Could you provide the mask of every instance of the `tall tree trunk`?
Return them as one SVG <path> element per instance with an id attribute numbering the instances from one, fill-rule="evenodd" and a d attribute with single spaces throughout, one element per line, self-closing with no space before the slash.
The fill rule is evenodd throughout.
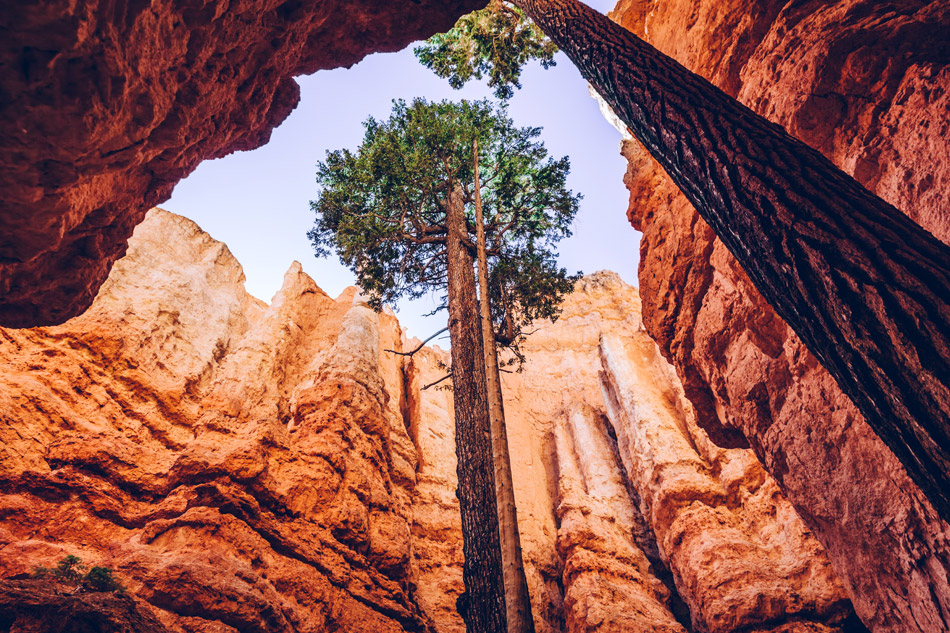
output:
<path id="1" fill-rule="evenodd" d="M 477 138 L 473 143 L 474 163 L 474 192 L 476 216 L 479 305 L 486 371 L 490 426 L 502 561 L 505 590 L 508 633 L 534 633 L 534 627 L 529 594 L 524 570 L 513 483 L 494 330 L 491 320 L 486 243 L 480 185 Z"/>
<path id="2" fill-rule="evenodd" d="M 884 442 L 890 447 L 945 520 L 950 520 L 950 249 L 889 204 L 874 196 L 830 161 L 607 18 L 576 0 L 513 0 L 564 51 L 666 171 L 747 272 L 760 292 L 833 376 Z"/>
<path id="3" fill-rule="evenodd" d="M 504 630 L 506 619 L 494 476 L 486 387 L 485 366 L 481 332 L 479 327 L 473 259 L 462 243 L 467 231 L 461 189 L 456 187 L 450 191 L 446 205 L 447 253 L 447 288 L 452 367 L 453 396 L 455 411 L 458 485 L 457 494 L 460 503 L 464 559 L 463 578 L 466 592 L 459 600 L 459 610 L 469 633 L 496 633 Z"/>

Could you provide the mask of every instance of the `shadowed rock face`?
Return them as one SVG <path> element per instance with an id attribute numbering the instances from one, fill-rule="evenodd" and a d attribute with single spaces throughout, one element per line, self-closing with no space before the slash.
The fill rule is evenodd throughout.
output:
<path id="1" fill-rule="evenodd" d="M 678 371 L 701 426 L 717 439 L 745 438 L 825 548 L 853 598 L 858 613 L 876 631 L 933 631 L 950 629 L 950 604 L 948 528 L 825 370 L 763 300 L 728 251 L 638 143 L 627 140 L 622 149 L 630 164 L 625 180 L 631 192 L 629 218 L 642 231 L 640 281 L 646 327 Z M 820 151 L 878 195 L 899 208 L 944 242 L 950 241 L 950 217 L 945 195 L 950 185 L 946 135 L 950 125 L 950 57 L 945 43 L 950 23 L 950 2 L 883 3 L 861 0 L 826 2 L 755 1 L 751 2 L 640 2 L 623 0 L 612 15 L 614 19 Z"/>
<path id="2" fill-rule="evenodd" d="M 123 255 L 129 236 L 151 206 L 170 197 L 173 186 L 204 160 L 260 146 L 298 103 L 299 91 L 293 76 L 353 64 L 371 52 L 397 50 L 412 41 L 449 28 L 458 16 L 479 6 L 479 0 L 355 0 L 160 0 L 154 1 L 60 0 L 38 4 L 11 2 L 0 7 L 0 24 L 4 24 L 0 53 L 0 211 L 0 326 L 22 327 L 60 323 L 88 308 L 115 260 Z"/>
<path id="3" fill-rule="evenodd" d="M 21 579 L 0 581 L 0 626 L 6 631 L 37 633 L 85 633 L 91 631 L 99 633 L 170 633 L 141 601 L 120 593 L 76 593 L 75 587 L 58 585 L 48 580 Z"/>
<path id="4" fill-rule="evenodd" d="M 427 347 L 410 359 L 384 351 L 411 348 L 391 314 L 375 314 L 351 289 L 331 300 L 294 264 L 269 306 L 245 293 L 241 268 L 227 249 L 184 218 L 155 209 L 141 224 L 88 312 L 60 326 L 0 331 L 0 576 L 24 573 L 73 553 L 91 565 L 111 566 L 132 596 L 146 604 L 166 628 L 177 633 L 364 631 L 463 631 L 455 601 L 461 592 L 462 560 L 451 391 L 421 388 L 443 376 L 447 353 Z M 717 450 L 696 425 L 675 375 L 641 325 L 638 294 L 611 272 L 582 278 L 556 324 L 540 324 L 525 346 L 525 371 L 503 377 L 526 571 L 539 632 L 683 631 L 691 623 L 694 631 L 838 631 L 851 608 L 825 554 L 749 450 Z M 0 605 L 0 623 L 15 611 Z"/>

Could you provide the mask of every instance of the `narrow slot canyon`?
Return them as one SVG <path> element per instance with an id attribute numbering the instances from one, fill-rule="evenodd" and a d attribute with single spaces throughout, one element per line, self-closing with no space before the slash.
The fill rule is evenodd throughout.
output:
<path id="1" fill-rule="evenodd" d="M 281 288 L 268 303 L 250 294 L 244 269 L 227 245 L 164 202 L 200 162 L 263 146 L 300 100 L 295 77 L 353 65 L 371 53 L 396 51 L 441 31 L 485 2 L 286 0 L 82 1 L 0 6 L 0 188 L 5 193 L 0 213 L 0 632 L 88 631 L 202 633 L 357 631 L 462 633 L 463 559 L 450 350 L 438 339 L 422 344 L 389 307 L 374 312 L 367 294 L 352 286 L 333 298 L 289 256 Z M 609 211 L 630 223 L 629 257 L 640 256 L 637 280 L 604 270 L 576 278 L 556 321 L 536 321 L 522 342 L 524 365 L 501 370 L 519 534 L 536 632 L 830 633 L 950 631 L 950 526 L 824 366 L 762 296 L 750 277 L 657 162 L 593 90 L 617 137 L 630 204 Z M 819 152 L 945 244 L 950 244 L 950 1 L 619 0 L 608 17 Z M 114 572 L 122 591 L 67 590 L 37 574 L 69 556 Z"/>

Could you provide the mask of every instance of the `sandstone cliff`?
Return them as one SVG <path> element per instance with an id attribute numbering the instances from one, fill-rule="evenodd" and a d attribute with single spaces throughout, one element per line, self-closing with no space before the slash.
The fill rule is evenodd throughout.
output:
<path id="1" fill-rule="evenodd" d="M 400 342 L 395 319 L 372 312 L 349 293 L 334 302 L 294 265 L 269 307 L 244 292 L 242 271 L 224 245 L 211 239 L 185 218 L 158 211 L 141 229 L 130 253 L 118 264 L 91 311 L 59 328 L 4 331 L 3 449 L 2 571 L 20 573 L 70 554 L 118 569 L 131 592 L 151 603 L 169 629 L 183 631 L 426 630 L 431 625 L 410 596 L 408 503 L 415 463 L 399 402 L 402 384 L 398 368 L 379 348 Z"/>
<path id="2" fill-rule="evenodd" d="M 480 6 L 478 0 L 355 0 L 248 0 L 58 1 L 39 3 L 4 2 L 0 7 L 0 67 L 0 190 L 4 196 L 0 219 L 0 325 L 20 327 L 61 323 L 89 306 L 135 227 L 153 204 L 167 200 L 174 186 L 203 160 L 261 146 L 298 103 L 299 89 L 292 77 L 353 64 L 371 52 L 399 50 L 410 42 L 449 28 L 459 16 Z"/>
<path id="3" fill-rule="evenodd" d="M 640 281 L 646 327 L 678 371 L 701 426 L 725 445 L 747 441 L 828 552 L 864 620 L 876 631 L 950 631 L 950 603 L 948 529 L 830 376 L 762 299 L 735 261 L 657 165 L 633 140 L 624 142 L 623 152 L 630 162 L 626 181 L 631 192 L 630 221 L 642 231 Z M 950 60 L 947 56 L 950 3 L 914 1 L 887 3 L 864 0 L 809 1 L 759 0 L 750 2 L 621 0 L 612 18 L 825 154 L 840 167 L 944 241 L 950 240 L 950 220 L 945 195 L 950 185 L 950 161 L 945 140 L 950 119 Z"/>
<path id="4" fill-rule="evenodd" d="M 184 218 L 155 209 L 137 232 L 89 311 L 59 327 L 0 331 L 0 576 L 21 574 L 70 554 L 115 569 L 133 597 L 175 632 L 282 631 L 462 631 L 454 600 L 462 589 L 451 392 L 423 386 L 441 377 L 445 351 L 428 347 L 408 360 L 384 350 L 409 348 L 393 315 L 373 313 L 352 289 L 332 300 L 294 265 L 270 305 L 245 293 L 241 268 L 226 248 Z M 641 326 L 638 293 L 609 272 L 583 278 L 556 324 L 541 324 L 528 341 L 525 371 L 505 376 L 505 392 L 525 560 L 539 631 L 833 631 L 845 626 L 851 607 L 820 546 L 748 450 L 718 450 L 699 428 L 674 373 Z"/>

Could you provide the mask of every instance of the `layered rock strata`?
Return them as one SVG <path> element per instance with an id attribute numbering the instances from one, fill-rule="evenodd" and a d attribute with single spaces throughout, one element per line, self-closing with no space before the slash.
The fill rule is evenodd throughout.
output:
<path id="1" fill-rule="evenodd" d="M 204 160 L 261 146 L 296 105 L 300 94 L 293 76 L 350 65 L 372 52 L 398 50 L 412 41 L 448 29 L 461 14 L 479 7 L 479 1 L 277 0 L 89 1 L 80 2 L 4 3 L 0 10 L 3 33 L 0 49 L 0 188 L 4 205 L 0 214 L 0 325 L 19 327 L 60 323 L 88 308 L 115 260 L 124 253 L 129 236 L 151 206 L 168 198 L 174 185 Z"/>
<path id="2" fill-rule="evenodd" d="M 504 375 L 506 414 L 519 422 L 509 429 L 516 494 L 528 577 L 534 601 L 558 580 L 575 577 L 583 590 L 564 585 L 564 616 L 568 622 L 588 623 L 578 630 L 624 630 L 625 594 L 646 611 L 651 603 L 666 604 L 667 619 L 649 622 L 660 631 L 679 623 L 672 614 L 670 587 L 662 582 L 631 582 L 643 565 L 642 557 L 626 558 L 632 542 L 650 561 L 654 578 L 673 572 L 672 590 L 691 608 L 685 622 L 698 631 L 735 630 L 724 627 L 717 630 L 714 618 L 696 608 L 715 585 L 714 580 L 689 586 L 676 577 L 674 551 L 701 564 L 698 574 L 709 574 L 711 565 L 697 551 L 704 545 L 687 544 L 688 553 L 679 552 L 678 546 L 664 549 L 660 538 L 679 514 L 693 510 L 692 505 L 726 505 L 716 494 L 698 494 L 680 478 L 635 478 L 630 468 L 646 468 L 641 462 L 652 458 L 646 451 L 623 460 L 622 433 L 633 434 L 635 424 L 649 427 L 654 451 L 673 441 L 659 412 L 667 411 L 676 381 L 669 366 L 657 357 L 655 345 L 641 326 L 639 296 L 614 275 L 602 274 L 583 279 L 564 305 L 563 315 L 555 324 L 539 327 L 524 346 L 528 360 L 522 373 Z M 654 357 L 634 357 L 630 362 L 641 368 L 648 391 L 642 395 L 656 413 L 637 419 L 622 419 L 605 394 L 600 377 L 603 365 L 602 338 L 619 341 L 640 353 L 651 349 Z M 806 562 L 796 594 L 823 594 L 847 611 L 847 601 L 822 556 Z M 781 605 L 783 587 L 754 582 L 744 586 L 763 603 L 750 607 L 746 618 L 734 617 L 734 625 L 767 629 L 773 621 L 762 605 L 774 601 Z M 594 553 L 619 552 L 598 581 L 598 587 L 613 581 L 617 588 L 592 594 L 592 583 L 571 567 L 572 556 L 581 553 L 590 561 L 598 560 Z M 572 481 L 573 464 L 578 465 L 588 494 L 582 505 L 585 529 L 580 529 L 570 507 L 578 503 L 572 492 L 580 486 Z M 652 518 L 644 499 L 656 496 L 667 498 L 688 497 L 682 504 Z M 723 551 L 744 547 L 750 538 L 738 531 L 724 536 L 717 544 Z M 696 450 L 679 443 L 678 459 L 691 469 L 703 461 Z M 622 528 L 624 509 L 615 499 L 625 496 L 634 500 L 633 531 Z M 815 620 L 835 623 L 842 613 L 820 608 L 809 597 L 809 609 L 822 612 Z M 597 506 L 614 518 L 615 527 L 598 532 Z M 743 484 L 755 490 L 766 477 L 759 466 Z M 686 517 L 684 532 L 694 534 L 710 527 Z M 596 444 L 613 446 L 614 458 L 606 459 Z M 767 513 L 780 513 L 773 504 L 761 519 L 779 530 Z M 725 588 L 735 609 L 744 599 Z M 743 551 L 753 560 L 764 553 L 749 547 Z M 559 558 L 565 559 L 563 571 L 550 569 Z M 722 567 L 738 575 L 737 560 Z M 547 536 L 553 530 L 557 535 L 556 548 Z M 616 482 L 623 482 L 629 493 L 622 495 Z M 731 589 L 736 591 L 745 581 L 736 581 Z M 612 479 L 614 484 L 598 483 L 602 478 Z M 534 608 L 544 614 L 545 602 Z M 805 533 L 802 546 L 813 540 Z M 807 587 L 811 580 L 824 588 Z M 551 472 L 551 448 L 556 469 Z M 805 546 L 806 551 L 821 550 L 816 546 Z M 587 602 L 571 602 L 583 595 Z M 568 435 L 558 444 L 558 433 Z"/>
<path id="3" fill-rule="evenodd" d="M 716 440 L 746 439 L 826 549 L 854 600 L 859 615 L 876 631 L 941 631 L 950 629 L 948 528 L 828 374 L 760 296 L 739 266 L 653 160 L 632 140 L 622 147 L 629 164 L 626 181 L 631 193 L 630 220 L 642 232 L 640 282 L 646 327 L 676 368 L 701 425 Z M 640 2 L 622 0 L 612 15 L 614 19 L 820 151 L 872 190 L 945 242 L 950 240 L 950 217 L 941 196 L 950 186 L 950 163 L 945 140 L 950 121 L 950 61 L 945 44 L 950 22 L 950 3 L 913 1 L 895 4 L 860 0 L 828 2 Z"/>
<path id="4" fill-rule="evenodd" d="M 844 621 L 851 608 L 820 546 L 749 450 L 717 448 L 696 424 L 692 409 L 652 340 L 602 337 L 600 347 L 603 371 L 601 375 L 609 419 L 615 431 L 622 462 L 636 489 L 641 491 L 641 508 L 655 533 L 660 552 L 669 565 L 692 615 L 695 630 L 719 633 L 741 630 L 767 630 L 773 626 L 789 632 L 824 630 L 824 623 Z"/>
<path id="5" fill-rule="evenodd" d="M 403 382 L 397 361 L 381 349 L 401 343 L 395 319 L 375 313 L 349 293 L 334 302 L 294 265 L 269 307 L 244 292 L 242 270 L 223 244 L 215 242 L 184 218 L 156 211 L 87 314 L 58 328 L 3 331 L 4 385 L 0 399 L 3 422 L 0 566 L 6 574 L 24 572 L 71 552 L 87 562 L 115 568 L 131 592 L 151 604 L 164 624 L 175 631 L 425 631 L 432 626 L 411 596 L 409 510 L 416 456 L 399 406 Z"/>
<path id="6" fill-rule="evenodd" d="M 59 327 L 0 331 L 0 575 L 21 574 L 74 553 L 90 564 L 112 566 L 131 594 L 174 632 L 283 631 L 462 631 L 454 601 L 462 590 L 451 392 L 428 385 L 443 376 L 446 352 L 428 347 L 408 359 L 385 351 L 410 348 L 392 315 L 373 313 L 352 289 L 331 300 L 294 264 L 269 306 L 245 293 L 241 269 L 226 248 L 185 219 L 156 209 L 140 227 L 89 312 Z M 504 376 L 520 527 L 538 631 L 726 630 L 836 630 L 849 609 L 842 587 L 829 571 L 826 557 L 748 451 L 718 451 L 698 431 L 672 372 L 641 327 L 637 292 L 609 273 L 583 278 L 555 324 L 541 324 L 528 341 L 525 371 Z"/>
<path id="7" fill-rule="evenodd" d="M 564 613 L 567 630 L 580 632 L 613 631 L 684 633 L 686 629 L 672 614 L 670 590 L 655 575 L 655 570 L 634 537 L 640 527 L 641 516 L 630 495 L 621 471 L 617 467 L 616 455 L 605 427 L 602 414 L 580 406 L 567 414 L 567 424 L 559 424 L 554 430 L 558 480 L 557 485 L 558 551 L 563 560 Z"/>

